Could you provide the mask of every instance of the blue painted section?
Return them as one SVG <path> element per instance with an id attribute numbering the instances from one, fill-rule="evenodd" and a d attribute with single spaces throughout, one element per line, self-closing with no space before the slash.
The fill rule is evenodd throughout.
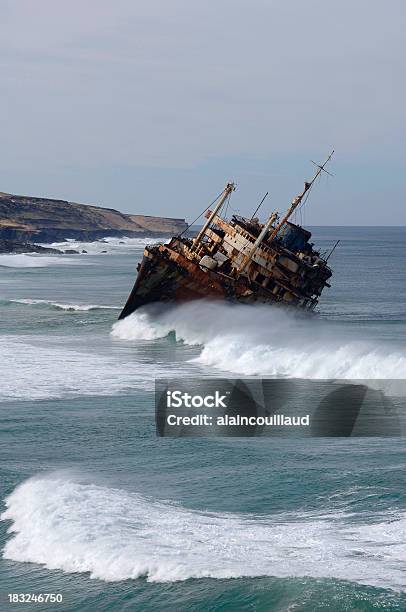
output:
<path id="1" fill-rule="evenodd" d="M 278 233 L 278 236 L 283 246 L 288 249 L 295 252 L 304 249 L 309 240 L 311 236 L 310 232 L 297 225 L 287 222 L 281 229 Z"/>

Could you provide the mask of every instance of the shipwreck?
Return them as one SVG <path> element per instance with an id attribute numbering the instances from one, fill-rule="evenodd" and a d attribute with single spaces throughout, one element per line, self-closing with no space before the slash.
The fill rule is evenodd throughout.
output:
<path id="1" fill-rule="evenodd" d="M 119 318 L 124 318 L 146 304 L 157 302 L 182 302 L 199 299 L 218 299 L 251 304 L 256 303 L 279 304 L 306 310 L 313 310 L 317 304 L 324 287 L 329 287 L 329 280 L 332 275 L 328 260 L 334 247 L 328 255 L 321 255 L 310 241 L 311 233 L 300 225 L 292 222 L 292 215 L 305 204 L 311 189 L 332 156 L 333 151 L 322 165 L 316 164 L 317 170 L 311 180 L 305 183 L 303 191 L 295 197 L 286 213 L 280 219 L 277 211 L 273 212 L 264 224 L 254 216 L 249 219 L 235 214 L 229 221 L 221 213 L 235 188 L 232 182 L 228 183 L 223 191 L 205 212 L 206 222 L 195 237 L 187 236 L 185 231 L 171 238 L 169 242 L 146 246 L 142 261 L 138 264 L 135 284 Z"/>

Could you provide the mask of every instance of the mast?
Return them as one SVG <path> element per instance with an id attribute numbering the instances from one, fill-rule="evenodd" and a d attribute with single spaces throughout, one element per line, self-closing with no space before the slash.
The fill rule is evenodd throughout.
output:
<path id="1" fill-rule="evenodd" d="M 234 183 L 230 182 L 226 186 L 220 197 L 220 198 L 217 204 L 204 225 L 194 240 L 193 245 L 191 249 L 193 252 L 201 242 L 204 235 L 206 231 L 228 196 L 236 189 Z"/>
<path id="2" fill-rule="evenodd" d="M 321 165 L 316 164 L 318 168 L 314 176 L 310 182 L 305 182 L 304 189 L 302 193 L 297 196 L 293 199 L 290 207 L 285 215 L 281 221 L 274 230 L 269 238 L 271 242 L 277 235 L 280 230 L 285 224 L 289 219 L 298 206 L 300 205 L 306 193 L 310 190 L 314 183 L 322 172 L 323 171 L 327 172 L 325 169 L 325 167 L 330 160 L 334 153 L 334 149 L 329 155 L 325 162 Z"/>
<path id="3" fill-rule="evenodd" d="M 249 252 L 245 257 L 239 269 L 238 268 L 238 273 L 242 273 L 250 262 L 257 249 L 260 245 L 264 239 L 267 232 L 271 226 L 276 220 L 278 216 L 278 212 L 274 212 L 269 218 L 267 222 L 265 223 L 261 232 Z"/>

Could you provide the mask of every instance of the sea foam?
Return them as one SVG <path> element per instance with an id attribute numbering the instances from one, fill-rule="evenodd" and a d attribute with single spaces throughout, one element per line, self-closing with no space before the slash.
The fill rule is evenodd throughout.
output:
<path id="1" fill-rule="evenodd" d="M 74 304 L 60 303 L 49 300 L 39 299 L 28 299 L 22 298 L 20 299 L 13 299 L 7 300 L 10 302 L 23 304 L 36 306 L 37 305 L 49 306 L 56 309 L 60 310 L 76 312 L 81 312 L 97 310 L 107 310 L 111 309 L 116 310 L 120 309 L 119 307 L 107 305 L 79 304 Z"/>
<path id="2" fill-rule="evenodd" d="M 2 336 L 0 340 L 0 357 L 2 364 L 2 383 L 0 387 L 0 400 L 37 400 L 85 395 L 113 395 L 138 389 L 152 389 L 152 379 L 145 377 L 145 365 L 136 361 L 119 360 L 111 356 L 76 350 L 65 346 L 65 338 L 53 338 L 54 342 L 58 341 L 59 347 L 49 343 L 47 337 L 17 336 Z M 153 371 L 157 376 L 165 374 L 157 364 Z"/>
<path id="3" fill-rule="evenodd" d="M 51 247 L 63 250 L 66 249 L 74 249 L 80 252 L 84 250 L 91 255 L 110 254 L 132 252 L 139 250 L 142 251 L 147 244 L 167 241 L 168 237 L 146 237 L 142 238 L 120 237 L 107 237 L 102 239 L 90 242 L 82 241 L 71 239 L 59 242 L 55 242 L 51 244 L 40 244 L 40 246 Z"/>
<path id="4" fill-rule="evenodd" d="M 75 265 L 79 264 L 84 265 L 85 263 L 82 258 L 80 260 L 62 256 L 61 255 L 49 256 L 34 254 L 0 254 L 0 267 L 27 268 L 38 268 L 59 265 Z"/>
<path id="5" fill-rule="evenodd" d="M 399 590 L 404 586 L 404 561 L 406 554 L 406 516 L 403 512 L 353 519 L 351 515 L 339 514 L 294 513 L 266 516 L 198 511 L 144 497 L 132 492 L 77 481 L 64 475 L 42 476 L 24 482 L 5 500 L 6 509 L 1 518 L 10 521 L 9 537 L 3 552 L 4 558 L 20 562 L 31 562 L 67 572 L 89 572 L 92 578 L 114 581 L 146 577 L 148 581 L 164 582 L 204 577 L 221 578 L 268 576 L 285 577 L 298 576 L 323 577 L 347 580 L 374 586 Z"/>
<path id="6" fill-rule="evenodd" d="M 154 339 L 165 336 L 172 331 L 176 331 L 176 338 L 185 344 L 200 345 L 202 349 L 197 362 L 220 370 L 242 375 L 252 375 L 309 378 L 391 379 L 406 378 L 406 354 L 400 349 L 371 340 L 367 340 L 342 324 L 327 322 L 319 318 L 301 315 L 274 307 L 234 305 L 204 301 L 192 302 L 163 311 L 156 308 L 140 309 L 125 319 L 114 324 L 112 331 L 113 337 L 124 340 Z"/>

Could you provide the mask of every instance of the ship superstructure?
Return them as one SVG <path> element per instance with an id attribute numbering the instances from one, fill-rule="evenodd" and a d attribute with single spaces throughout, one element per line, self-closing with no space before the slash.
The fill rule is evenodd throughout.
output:
<path id="1" fill-rule="evenodd" d="M 235 214 L 229 221 L 221 216 L 220 211 L 235 189 L 234 183 L 229 183 L 214 203 L 214 208 L 205 213 L 206 221 L 196 237 L 175 236 L 166 244 L 147 245 L 142 261 L 138 266 L 138 274 L 134 287 L 120 316 L 124 318 L 140 307 L 152 302 L 182 302 L 195 299 L 221 299 L 239 302 L 281 304 L 308 310 L 314 309 L 323 290 L 332 274 L 328 264 L 328 257 L 323 257 L 310 241 L 311 233 L 291 220 L 293 213 L 304 204 L 314 183 L 331 157 L 331 153 L 324 164 L 317 166 L 317 170 L 311 181 L 305 183 L 303 191 L 295 198 L 286 212 L 280 220 L 278 212 L 273 212 L 265 223 L 260 223 L 257 218 L 246 218 Z"/>

